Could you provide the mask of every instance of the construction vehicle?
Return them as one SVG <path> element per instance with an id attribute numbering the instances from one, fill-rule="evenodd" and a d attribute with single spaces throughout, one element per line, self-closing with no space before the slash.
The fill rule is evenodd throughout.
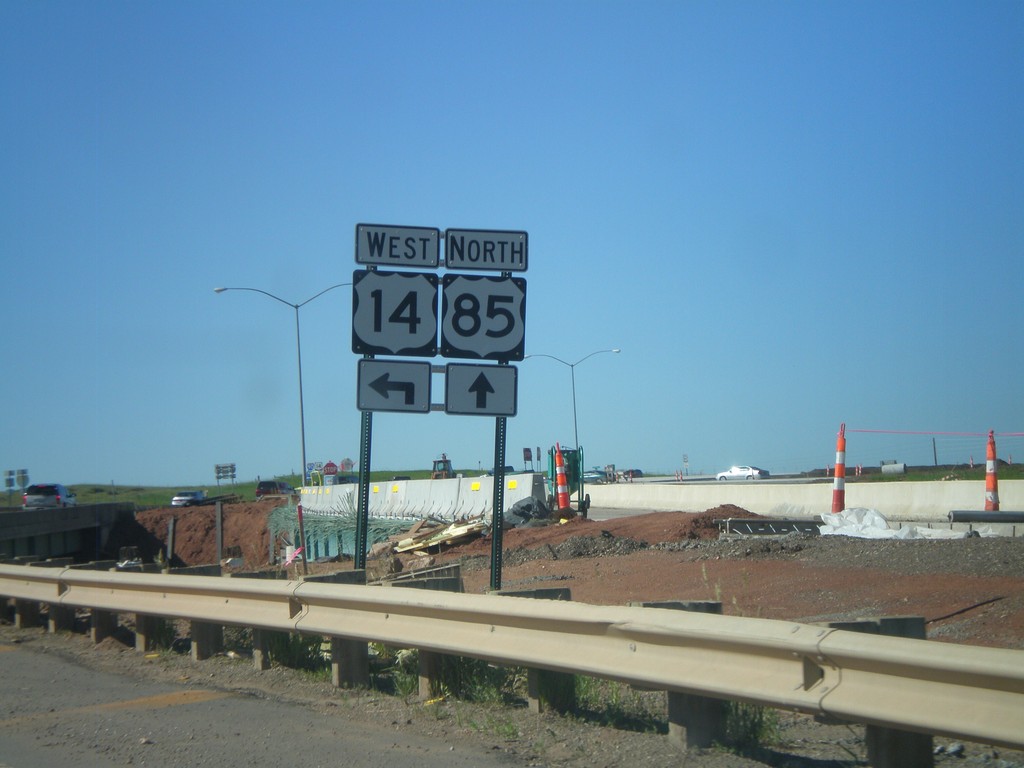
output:
<path id="1" fill-rule="evenodd" d="M 443 452 L 440 458 L 434 460 L 430 478 L 433 479 L 447 479 L 454 478 L 455 474 L 452 467 L 451 461 Z"/>

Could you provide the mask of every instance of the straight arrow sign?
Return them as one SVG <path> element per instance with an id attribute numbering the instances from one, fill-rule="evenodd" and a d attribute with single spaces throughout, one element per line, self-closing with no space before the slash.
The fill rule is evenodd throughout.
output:
<path id="1" fill-rule="evenodd" d="M 445 413 L 464 415 L 515 416 L 517 409 L 517 367 L 505 365 L 467 364 L 452 363 L 445 366 Z"/>
<path id="2" fill-rule="evenodd" d="M 476 394 L 476 406 L 478 410 L 486 410 L 487 404 L 487 394 L 495 394 L 495 390 L 488 379 L 485 373 L 481 372 L 477 377 L 469 388 L 469 392 Z"/>
<path id="3" fill-rule="evenodd" d="M 392 411 L 426 413 L 430 411 L 431 387 L 431 366 L 429 362 L 421 362 L 367 359 L 358 360 L 357 407 L 365 411 Z"/>

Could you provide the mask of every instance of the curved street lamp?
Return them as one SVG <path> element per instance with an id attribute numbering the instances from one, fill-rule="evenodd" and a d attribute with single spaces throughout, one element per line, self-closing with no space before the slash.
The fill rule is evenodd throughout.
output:
<path id="1" fill-rule="evenodd" d="M 618 348 L 596 350 L 573 362 L 569 362 L 553 355 L 545 354 L 535 354 L 527 355 L 526 358 L 537 357 L 545 357 L 556 361 L 570 368 L 572 385 L 573 418 L 574 426 L 574 439 L 576 443 L 576 449 L 579 450 L 575 379 L 575 367 L 586 360 L 596 355 L 604 353 L 618 353 L 622 350 Z M 578 504 L 582 501 L 583 491 L 583 468 L 580 466 L 580 476 L 578 480 Z"/>
<path id="2" fill-rule="evenodd" d="M 348 282 L 332 285 L 309 298 L 299 303 L 293 303 L 262 289 L 243 287 L 218 287 L 213 290 L 218 294 L 228 291 L 248 291 L 262 294 L 287 306 L 292 307 L 295 313 L 295 320 L 298 372 L 299 403 L 300 409 L 300 427 L 302 459 L 300 471 L 301 483 L 305 486 L 306 460 L 306 445 L 305 440 L 302 372 L 299 308 L 328 292 L 337 288 L 352 285 Z"/>

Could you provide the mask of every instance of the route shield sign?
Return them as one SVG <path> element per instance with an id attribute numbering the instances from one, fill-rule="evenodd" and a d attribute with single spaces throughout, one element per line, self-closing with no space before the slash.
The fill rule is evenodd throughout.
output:
<path id="1" fill-rule="evenodd" d="M 360 411 L 395 411 L 425 413 L 430 411 L 431 366 L 429 362 L 398 361 L 392 360 L 363 359 L 358 361 L 357 392 L 357 406 Z"/>
<path id="2" fill-rule="evenodd" d="M 440 230 L 436 228 L 357 224 L 355 257 L 356 263 L 391 267 L 436 268 L 439 264 L 440 247 L 439 242 Z"/>
<path id="3" fill-rule="evenodd" d="M 356 271 L 353 276 L 352 352 L 362 354 L 431 357 L 437 354 L 438 297 L 438 276 L 434 273 L 366 271 Z"/>
<path id="4" fill-rule="evenodd" d="M 451 414 L 499 416 L 506 417 L 515 416 L 517 411 L 517 378 L 518 370 L 515 366 L 453 363 L 446 366 L 445 387 L 445 412 Z"/>
<path id="5" fill-rule="evenodd" d="M 522 361 L 525 355 L 526 282 L 524 278 L 446 274 L 443 279 L 441 337 L 441 353 L 444 357 L 506 361 Z"/>

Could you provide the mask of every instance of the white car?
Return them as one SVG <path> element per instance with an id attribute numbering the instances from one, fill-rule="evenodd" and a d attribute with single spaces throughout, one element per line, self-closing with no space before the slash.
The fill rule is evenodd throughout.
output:
<path id="1" fill-rule="evenodd" d="M 769 477 L 769 472 L 758 467 L 742 465 L 744 466 L 733 466 L 725 471 L 717 473 L 717 480 L 721 481 L 732 480 L 745 480 L 763 479 Z"/>
<path id="2" fill-rule="evenodd" d="M 206 498 L 206 492 L 201 490 L 195 490 L 191 491 L 183 491 L 179 492 L 171 499 L 171 507 L 180 507 L 198 505 L 202 503 Z"/>

